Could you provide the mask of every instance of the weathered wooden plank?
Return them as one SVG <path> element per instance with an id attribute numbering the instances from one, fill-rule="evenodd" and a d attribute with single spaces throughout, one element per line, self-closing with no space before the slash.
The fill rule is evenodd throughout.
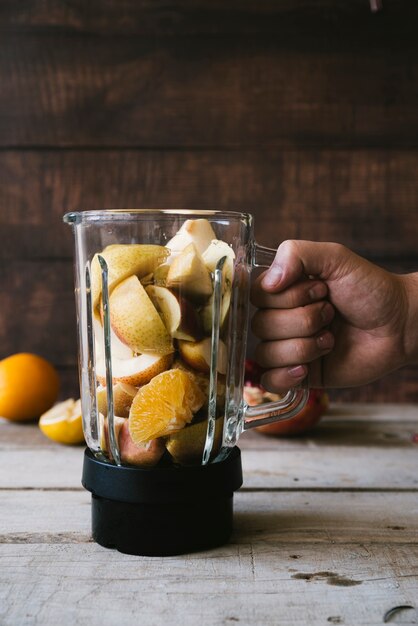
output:
<path id="1" fill-rule="evenodd" d="M 68 447 L 57 445 L 53 447 L 42 446 L 28 450 L 2 450 L 2 456 L 5 464 L 0 471 L 0 489 L 8 489 L 12 488 L 25 489 L 62 488 L 69 489 L 82 489 L 81 482 L 83 458 L 83 447 Z"/>
<path id="2" fill-rule="evenodd" d="M 248 492 L 244 490 L 235 494 L 235 527 L 233 543 L 254 543 L 264 547 L 263 552 L 268 552 L 280 543 L 290 545 L 293 552 L 299 545 L 317 543 L 326 546 L 341 544 L 415 544 L 418 530 L 418 501 L 416 493 L 359 493 L 309 492 L 305 491 L 285 492 L 270 491 Z M 90 494 L 83 490 L 66 491 L 20 490 L 3 490 L 1 494 L 2 502 L 2 515 L 0 519 L 0 543 L 84 543 L 90 541 Z"/>
<path id="3" fill-rule="evenodd" d="M 246 626 L 288 624 L 304 626 L 308 623 L 314 626 L 330 623 L 354 626 L 381 626 L 386 611 L 395 606 L 409 604 L 415 606 L 417 585 L 416 559 L 418 554 L 416 546 L 378 546 L 364 545 L 330 546 L 327 550 L 317 545 L 302 545 L 290 551 L 288 545 L 280 543 L 267 554 L 261 543 L 232 545 L 214 551 L 177 558 L 146 558 L 132 557 L 101 549 L 93 544 L 83 545 L 0 545 L 1 564 L 0 611 L 3 626 L 29 626 L 37 621 L 48 626 L 58 622 L 66 626 L 88 623 L 94 626 L 117 624 L 129 625 L 140 616 L 141 622 L 155 626 L 203 623 L 208 626 L 238 622 Z M 397 614 L 397 618 L 416 619 L 416 610 Z"/>
<path id="4" fill-rule="evenodd" d="M 77 343 L 75 331 L 75 308 L 72 269 L 70 262 L 57 260 L 52 263 L 44 261 L 33 263 L 16 261 L 6 264 L 2 263 L 0 267 L 0 299 L 2 304 L 0 310 L 0 332 L 1 358 L 16 352 L 34 352 L 49 359 L 55 364 L 63 366 L 74 365 L 76 361 Z"/>
<path id="5" fill-rule="evenodd" d="M 260 434 L 254 430 L 245 431 L 240 442 L 240 447 L 244 450 L 275 450 L 279 447 L 288 445 L 292 448 L 306 449 L 306 442 L 312 438 L 328 445 L 351 445 L 371 447 L 402 447 L 411 445 L 411 434 L 415 433 L 417 426 L 418 404 L 373 404 L 332 404 L 327 413 L 308 436 L 284 438 L 271 437 Z M 56 450 L 56 445 L 45 437 L 35 424 L 18 424 L 0 418 L 0 449 L 8 450 L 35 449 L 47 447 Z"/>
<path id="6" fill-rule="evenodd" d="M 245 434 L 242 438 L 244 481 L 244 487 L 255 489 L 283 489 L 288 490 L 311 489 L 315 490 L 330 489 L 352 490 L 357 489 L 387 489 L 396 490 L 415 489 L 418 493 L 418 475 L 417 446 L 413 444 L 391 448 L 386 446 L 375 450 L 368 448 L 365 441 L 357 446 L 348 443 L 334 446 L 318 439 L 309 439 L 305 448 L 298 444 L 291 445 L 288 440 L 277 442 L 276 449 L 245 449 Z M 49 448 L 8 450 L 2 449 L 3 466 L 0 470 L 0 488 L 19 488 L 23 489 L 44 488 L 80 488 L 83 455 L 81 448 L 69 448 L 59 446 L 55 449 Z"/>
<path id="7" fill-rule="evenodd" d="M 227 3 L 217 0 L 181 0 L 170 6 L 163 0 L 148 1 L 144 0 L 90 0 L 87 4 L 81 0 L 74 0 L 70 3 L 57 0 L 22 1 L 17 3 L 12 0 L 3 0 L 0 7 L 0 29 L 9 32 L 27 32 L 52 30 L 103 34 L 116 33 L 127 35 L 205 33 L 210 34 L 246 32 L 274 32 L 288 40 L 293 36 L 302 34 L 310 39 L 318 29 L 324 29 L 333 37 L 350 36 L 361 39 L 364 29 L 385 30 L 390 27 L 393 32 L 408 33 L 413 27 L 413 20 L 418 19 L 416 5 L 412 0 L 385 0 L 385 12 L 377 18 L 371 14 L 369 4 L 361 0 L 352 0 L 348 3 L 343 0 L 263 0 L 253 4 L 242 0 L 231 0 Z"/>
<path id="8" fill-rule="evenodd" d="M 24 259 L 71 258 L 73 247 L 71 230 L 61 222 L 64 211 L 98 209 L 106 207 L 153 207 L 233 210 L 255 214 L 256 234 L 260 243 L 274 247 L 287 238 L 338 241 L 373 259 L 386 260 L 402 260 L 399 270 L 417 269 L 416 244 L 418 237 L 418 222 L 415 218 L 418 199 L 418 154 L 400 150 L 387 151 L 301 150 L 286 152 L 277 151 L 207 152 L 188 150 L 184 152 L 156 151 L 64 151 L 8 151 L 0 153 L 0 228 L 2 235 L 1 258 Z M 70 285 L 66 269 L 66 284 Z"/>
<path id="9" fill-rule="evenodd" d="M 93 545 L 0 545 L 1 564 L 0 583 L 0 617 L 4 626 L 28 626 L 38 622 L 48 626 L 58 623 L 68 626 L 88 623 L 93 626 L 128 625 L 139 619 L 147 625 L 193 625 L 199 622 L 209 626 L 239 622 L 246 626 L 289 624 L 297 626 L 332 624 L 344 624 L 350 626 L 380 626 L 387 611 L 395 606 L 404 605 L 416 606 L 417 577 L 416 564 L 418 549 L 412 545 L 385 546 L 368 544 L 339 546 L 301 545 L 296 548 L 282 543 L 267 548 L 257 539 L 253 544 L 230 545 L 214 551 L 176 558 L 148 558 L 132 557 L 105 550 Z M 397 613 L 397 623 L 416 623 L 417 611 L 412 609 Z"/>
<path id="10" fill-rule="evenodd" d="M 284 40 L 276 33 L 208 36 L 196 35 L 166 38 L 74 35 L 48 33 L 20 35 L 2 32 L 2 53 L 0 57 L 0 146 L 77 146 L 224 147 L 379 146 L 416 146 L 418 125 L 416 110 L 418 99 L 418 48 L 415 37 L 404 37 L 392 31 L 390 17 L 382 28 L 373 28 L 356 37 L 349 28 L 345 36 L 321 29 L 316 32 L 313 41 L 304 34 Z M 356 35 L 362 30 L 359 21 Z"/>
<path id="11" fill-rule="evenodd" d="M 325 489 L 329 488 L 342 489 L 404 489 L 410 487 L 418 489 L 417 468 L 418 470 L 417 450 L 383 449 L 376 451 L 362 447 L 354 448 L 349 446 L 338 448 L 324 447 L 320 444 L 311 443 L 309 450 L 303 451 L 290 449 L 286 446 L 282 451 L 279 446 L 277 451 L 247 452 L 243 458 L 243 465 L 246 488 L 300 488 Z M 260 454 L 263 464 L 260 468 Z"/>
<path id="12" fill-rule="evenodd" d="M 253 432 L 243 434 L 239 443 L 242 453 L 244 473 L 244 489 L 320 490 L 329 489 L 353 490 L 414 489 L 418 491 L 417 444 L 412 441 L 417 426 L 413 420 L 414 408 L 410 407 L 403 412 L 412 419 L 396 421 L 395 406 L 393 421 L 378 421 L 379 408 L 371 409 L 361 407 L 357 419 L 325 418 L 310 435 L 302 438 L 272 438 Z M 82 489 L 80 484 L 83 453 L 82 447 L 68 447 L 55 444 L 43 437 L 36 425 L 19 426 L 2 421 L 0 425 L 0 445 L 3 461 L 0 471 L 0 489 L 54 489 L 64 488 Z M 367 411 L 372 414 L 369 423 L 364 415 Z"/>

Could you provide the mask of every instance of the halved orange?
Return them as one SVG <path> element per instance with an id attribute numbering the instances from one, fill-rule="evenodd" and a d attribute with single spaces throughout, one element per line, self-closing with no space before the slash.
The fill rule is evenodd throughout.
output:
<path id="1" fill-rule="evenodd" d="M 132 440 L 136 444 L 143 443 L 159 437 L 167 435 L 182 428 L 192 420 L 193 416 L 202 406 L 205 400 L 205 395 L 192 377 L 186 372 L 179 369 L 173 369 L 161 373 L 153 378 L 150 383 L 140 388 L 132 403 L 129 415 L 129 429 Z"/>
<path id="2" fill-rule="evenodd" d="M 75 401 L 73 398 L 58 403 L 40 417 L 39 422 L 39 426 L 42 432 L 50 439 L 56 442 L 70 445 L 84 442 L 84 438 L 82 424 L 82 419 L 81 404 L 80 400 Z"/>

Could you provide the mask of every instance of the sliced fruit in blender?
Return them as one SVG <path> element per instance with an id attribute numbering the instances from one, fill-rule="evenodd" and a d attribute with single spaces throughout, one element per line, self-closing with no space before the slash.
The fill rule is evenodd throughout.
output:
<path id="1" fill-rule="evenodd" d="M 162 320 L 137 276 L 131 276 L 118 284 L 114 289 L 110 297 L 110 316 L 112 328 L 121 341 L 127 345 L 136 353 L 150 353 L 164 355 L 174 351 L 172 340 Z"/>
<path id="2" fill-rule="evenodd" d="M 173 354 L 164 355 L 143 354 L 127 359 L 112 358 L 112 377 L 114 383 L 119 382 L 138 387 L 146 384 L 155 376 L 166 370 L 171 366 L 173 358 Z M 105 363 L 104 359 L 96 359 L 96 378 L 101 385 L 106 385 L 106 376 Z"/>
<path id="3" fill-rule="evenodd" d="M 171 266 L 166 263 L 163 264 L 158 266 L 155 270 L 153 276 L 153 283 L 156 285 L 161 286 L 165 286 L 168 273 L 170 267 Z"/>
<path id="4" fill-rule="evenodd" d="M 167 275 L 166 286 L 180 291 L 182 295 L 196 302 L 204 302 L 209 298 L 213 291 L 211 275 L 204 263 L 201 255 L 198 251 L 195 245 L 191 242 L 173 261 Z"/>
<path id="5" fill-rule="evenodd" d="M 152 302 L 162 318 L 168 331 L 173 338 L 189 340 L 197 340 L 201 335 L 200 321 L 195 308 L 190 302 L 178 294 L 171 291 L 167 288 L 158 286 L 150 285 L 145 289 Z"/>
<path id="6" fill-rule="evenodd" d="M 205 305 L 201 310 L 200 313 L 203 330 L 206 335 L 211 335 L 213 323 L 213 294 Z M 231 303 L 231 297 L 232 295 L 231 286 L 229 285 L 223 295 L 221 303 L 220 320 L 220 327 L 221 335 L 225 330 Z"/>
<path id="7" fill-rule="evenodd" d="M 154 271 L 160 264 L 164 263 L 170 252 L 167 248 L 158 245 L 138 244 L 113 244 L 106 247 L 103 251 L 99 253 L 106 261 L 108 266 L 108 283 L 109 293 L 121 281 L 131 275 L 135 275 L 141 278 Z M 102 279 L 101 267 L 98 258 L 98 254 L 95 254 L 92 260 L 91 267 L 91 285 L 93 310 L 96 314 L 101 295 Z"/>
<path id="8" fill-rule="evenodd" d="M 174 463 L 185 464 L 194 464 L 201 461 L 205 445 L 207 430 L 207 419 L 196 423 L 192 423 L 181 430 L 170 435 L 166 441 L 166 447 L 173 459 Z M 215 457 L 218 453 L 222 444 L 223 426 L 223 418 L 218 418 L 215 423 L 215 433 L 212 451 L 211 458 Z"/>
<path id="9" fill-rule="evenodd" d="M 232 284 L 233 274 L 233 267 L 235 256 L 233 249 L 224 241 L 215 239 L 210 244 L 207 249 L 203 252 L 202 257 L 206 266 L 210 272 L 214 272 L 218 263 L 222 257 L 226 257 L 223 267 L 223 276 L 224 280 L 223 289 L 225 290 L 228 284 Z"/>
<path id="10" fill-rule="evenodd" d="M 122 462 L 141 467 L 150 467 L 154 466 L 158 463 L 165 452 L 165 445 L 163 440 L 158 438 L 142 444 L 135 444 L 132 439 L 129 428 L 129 421 L 126 419 L 120 431 L 118 440 L 121 459 Z"/>
<path id="11" fill-rule="evenodd" d="M 110 330 L 111 346 L 111 350 L 112 358 L 124 359 L 128 359 L 134 356 L 132 349 L 121 341 L 112 330 Z M 95 342 L 95 352 L 97 360 L 104 359 L 105 350 L 104 343 L 104 330 L 100 320 L 97 317 L 93 319 L 93 323 Z"/>
<path id="12" fill-rule="evenodd" d="M 212 344 L 210 336 L 198 342 L 184 341 L 179 341 L 178 344 L 180 355 L 183 360 L 194 369 L 200 372 L 206 373 L 209 372 L 211 359 L 211 348 Z M 219 340 L 217 360 L 217 371 L 221 374 L 225 374 L 227 366 L 227 352 L 225 343 L 221 340 Z"/>
<path id="13" fill-rule="evenodd" d="M 165 452 L 165 446 L 163 440 L 159 439 L 155 439 L 145 444 L 136 445 L 132 440 L 129 431 L 129 425 L 128 420 L 115 416 L 114 418 L 116 438 L 117 438 L 121 462 L 141 467 L 150 467 L 157 464 Z M 108 425 L 107 419 L 100 415 L 100 434 L 101 432 L 100 444 L 101 450 L 108 455 L 109 459 L 114 460 L 110 451 Z"/>
<path id="14" fill-rule="evenodd" d="M 127 418 L 129 415 L 129 410 L 133 400 L 138 390 L 135 386 L 121 382 L 119 382 L 113 386 L 113 398 L 114 414 L 121 417 Z M 107 415 L 107 390 L 105 386 L 97 388 L 97 397 L 98 411 L 106 417 Z"/>
<path id="15" fill-rule="evenodd" d="M 207 402 L 209 397 L 209 390 L 210 382 L 209 373 L 203 373 L 194 369 L 179 358 L 174 361 L 172 367 L 175 369 L 180 369 L 189 373 L 200 387 L 205 396 L 205 402 Z M 217 411 L 224 411 L 226 388 L 226 383 L 225 376 L 218 373 L 217 380 Z"/>
<path id="16" fill-rule="evenodd" d="M 102 452 L 106 453 L 112 461 L 113 459 L 112 455 L 110 451 L 109 434 L 109 424 L 107 418 L 101 413 L 99 413 L 99 425 L 100 435 L 99 444 Z M 127 419 L 116 415 L 114 417 L 114 423 L 115 433 L 117 441 L 119 441 L 119 434 L 122 427 L 125 422 L 127 422 Z"/>
<path id="17" fill-rule="evenodd" d="M 171 369 L 160 374 L 153 378 L 150 383 L 140 388 L 132 403 L 129 418 L 129 430 L 134 444 L 146 443 L 152 439 L 167 435 L 182 428 L 192 420 L 193 416 L 202 406 L 205 400 L 205 396 L 198 385 L 188 373 L 179 369 Z"/>
<path id="18" fill-rule="evenodd" d="M 210 223 L 207 219 L 190 219 L 185 221 L 174 237 L 166 244 L 166 248 L 170 249 L 171 255 L 167 262 L 171 264 L 175 256 L 181 253 L 190 243 L 194 244 L 199 252 L 202 253 L 208 248 L 212 240 L 216 239 L 216 235 Z"/>

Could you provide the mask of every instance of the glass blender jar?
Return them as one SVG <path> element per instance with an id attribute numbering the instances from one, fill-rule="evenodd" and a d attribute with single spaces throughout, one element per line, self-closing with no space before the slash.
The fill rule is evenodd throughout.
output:
<path id="1" fill-rule="evenodd" d="M 84 434 L 88 448 L 85 453 L 82 484 L 92 493 L 92 536 L 99 544 L 132 554 L 151 555 L 178 554 L 222 545 L 232 532 L 233 494 L 242 484 L 241 458 L 236 443 L 240 434 L 248 428 L 291 417 L 303 407 L 309 391 L 303 386 L 289 391 L 281 400 L 249 408 L 243 400 L 244 369 L 249 310 L 250 275 L 253 267 L 267 267 L 276 252 L 254 243 L 252 215 L 241 213 L 206 211 L 125 209 L 66 213 L 63 220 L 72 226 L 75 238 L 75 285 L 79 347 L 79 370 Z"/>

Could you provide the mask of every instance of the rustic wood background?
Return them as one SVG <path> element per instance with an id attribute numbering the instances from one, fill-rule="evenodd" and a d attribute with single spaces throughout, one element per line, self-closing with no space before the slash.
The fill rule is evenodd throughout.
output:
<path id="1" fill-rule="evenodd" d="M 213 208 L 252 211 L 256 216 L 258 241 L 274 248 L 284 237 L 340 241 L 383 266 L 402 272 L 418 269 L 418 3 L 414 0 L 385 0 L 382 13 L 372 14 L 367 0 L 185 0 L 167 4 L 161 0 L 1 0 L 0 5 L 0 294 L 0 357 L 19 351 L 34 351 L 50 359 L 59 368 L 63 382 L 62 396 L 79 393 L 76 369 L 76 335 L 72 279 L 72 236 L 61 217 L 66 210 L 117 207 Z M 418 399 L 418 369 L 407 368 L 378 383 L 357 390 L 333 392 L 332 398 L 360 401 L 414 400 Z"/>

